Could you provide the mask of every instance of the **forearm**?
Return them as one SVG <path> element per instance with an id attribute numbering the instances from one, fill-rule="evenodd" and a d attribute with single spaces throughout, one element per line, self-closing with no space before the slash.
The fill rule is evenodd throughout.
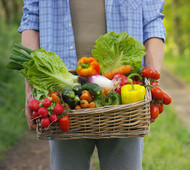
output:
<path id="1" fill-rule="evenodd" d="M 146 67 L 150 67 L 157 70 L 159 72 L 161 71 L 162 63 L 163 65 L 164 55 L 164 43 L 162 39 L 158 38 L 151 38 L 144 42 L 146 53 L 147 53 L 145 57 L 145 63 Z"/>
<path id="2" fill-rule="evenodd" d="M 29 48 L 34 50 L 40 47 L 39 42 L 39 32 L 34 30 L 26 30 L 22 32 L 21 42 L 22 44 L 23 45 Z"/>
<path id="3" fill-rule="evenodd" d="M 34 50 L 40 47 L 39 44 L 39 33 L 38 31 L 30 30 L 26 30 L 22 32 L 21 42 L 22 44 L 23 45 L 29 48 Z M 28 103 L 31 98 L 31 94 L 33 89 L 33 87 L 29 85 L 27 80 L 25 78 L 25 86 L 26 100 L 26 104 Z"/>

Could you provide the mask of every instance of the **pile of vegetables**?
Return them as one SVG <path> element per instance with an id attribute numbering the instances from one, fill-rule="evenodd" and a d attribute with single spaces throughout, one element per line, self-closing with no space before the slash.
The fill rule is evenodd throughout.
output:
<path id="1" fill-rule="evenodd" d="M 78 62 L 76 68 L 76 74 L 71 73 L 67 68 L 60 57 L 51 52 L 47 52 L 43 47 L 36 50 L 32 50 L 25 47 L 20 44 L 15 44 L 12 55 L 10 57 L 11 60 L 8 65 L 8 68 L 17 70 L 22 73 L 34 88 L 33 94 L 35 97 L 29 102 L 28 106 L 33 112 L 32 114 L 34 119 L 40 120 L 42 127 L 47 128 L 51 125 L 53 126 L 59 123 L 61 130 L 68 131 L 70 123 L 68 112 L 74 110 L 101 107 L 109 105 L 116 105 L 132 103 L 144 100 L 146 93 L 144 81 L 145 77 L 151 79 L 151 84 L 150 86 L 153 98 L 151 105 L 151 116 L 154 120 L 163 110 L 163 104 L 171 104 L 171 97 L 160 88 L 157 81 L 160 76 L 158 72 L 150 68 L 142 68 L 141 61 L 145 54 L 145 49 L 143 45 L 125 32 L 121 33 L 110 32 L 99 37 L 96 41 L 92 54 L 93 57 L 82 57 Z"/>

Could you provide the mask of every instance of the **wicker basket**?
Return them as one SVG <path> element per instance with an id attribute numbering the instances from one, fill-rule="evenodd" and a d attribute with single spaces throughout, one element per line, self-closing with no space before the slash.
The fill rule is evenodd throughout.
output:
<path id="1" fill-rule="evenodd" d="M 66 132 L 61 131 L 58 124 L 55 126 L 50 126 L 48 130 L 42 128 L 39 121 L 37 123 L 37 137 L 40 139 L 62 140 L 69 139 L 85 139 L 83 138 L 89 139 L 112 138 L 120 138 L 137 137 L 141 137 L 147 135 L 150 128 L 150 108 L 151 94 L 150 90 L 146 87 L 146 93 L 145 100 L 129 104 L 117 105 L 107 106 L 96 108 L 91 109 L 91 108 L 88 109 L 74 110 L 68 113 L 70 117 L 70 131 Z M 145 84 L 149 84 L 149 82 L 146 78 Z"/>

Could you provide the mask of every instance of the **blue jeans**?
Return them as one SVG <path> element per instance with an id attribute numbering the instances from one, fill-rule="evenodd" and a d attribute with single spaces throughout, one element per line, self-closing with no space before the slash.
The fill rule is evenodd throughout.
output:
<path id="1" fill-rule="evenodd" d="M 139 137 L 135 138 L 115 139 L 90 139 L 68 140 L 52 140 L 48 143 L 50 143 L 50 150 L 51 170 L 89 170 L 90 163 L 90 159 L 94 150 L 95 146 L 97 147 L 100 164 L 100 169 L 103 170 L 142 170 L 143 141 L 144 137 Z"/>

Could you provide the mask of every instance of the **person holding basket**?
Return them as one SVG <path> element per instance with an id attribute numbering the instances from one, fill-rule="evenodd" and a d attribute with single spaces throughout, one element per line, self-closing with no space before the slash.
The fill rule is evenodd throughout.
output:
<path id="1" fill-rule="evenodd" d="M 91 56 L 91 51 L 97 38 L 104 34 L 112 31 L 120 33 L 126 31 L 131 36 L 142 43 L 145 47 L 147 53 L 142 62 L 142 66 L 150 67 L 160 72 L 162 66 L 164 55 L 164 43 L 166 35 L 166 31 L 163 22 L 164 15 L 161 13 L 164 5 L 164 0 L 157 1 L 155 0 L 99 0 L 95 1 L 91 0 L 87 1 L 83 0 L 55 0 L 24 0 L 23 15 L 21 23 L 18 32 L 22 33 L 22 44 L 25 46 L 34 50 L 43 46 L 48 51 L 54 52 L 62 58 L 68 69 L 75 69 L 78 60 L 84 56 Z M 85 170 L 89 169 L 90 163 L 90 159 L 94 150 L 95 146 L 97 147 L 101 170 L 142 170 L 143 144 L 143 137 L 138 137 L 134 138 L 96 139 L 55 140 L 49 140 L 50 148 L 51 170 Z M 27 106 L 25 113 L 29 128 L 32 130 L 36 130 L 36 125 L 32 119 L 31 111 Z M 26 94 L 26 106 L 32 97 L 32 87 L 25 80 Z"/>

